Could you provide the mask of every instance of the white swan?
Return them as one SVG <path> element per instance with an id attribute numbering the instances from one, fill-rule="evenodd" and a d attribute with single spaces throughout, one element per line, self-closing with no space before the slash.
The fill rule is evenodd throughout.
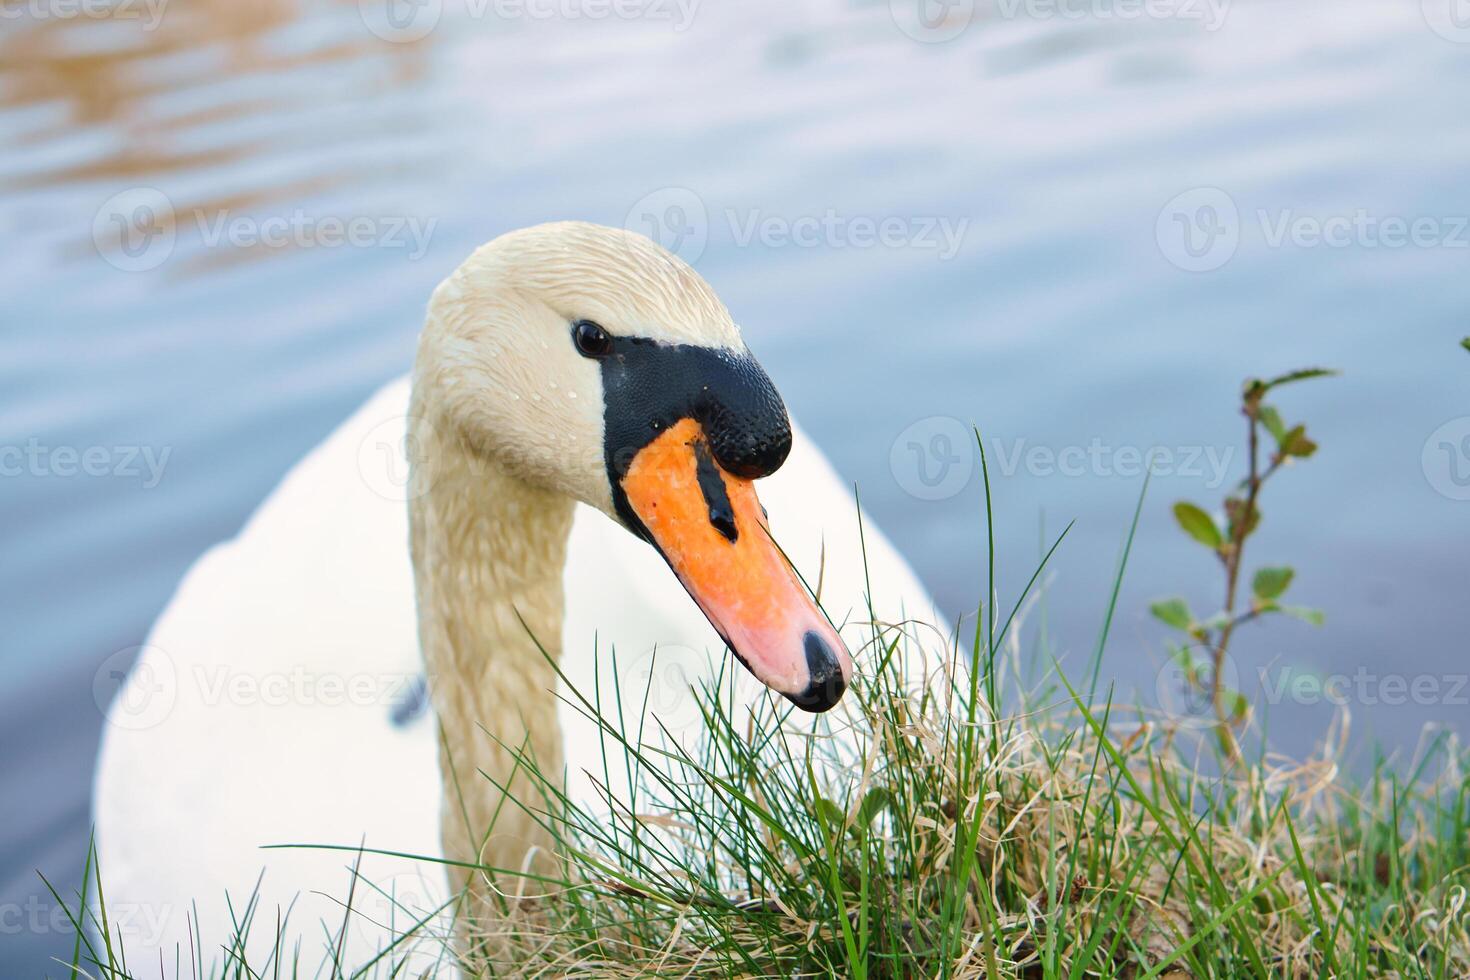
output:
<path id="1" fill-rule="evenodd" d="M 694 270 L 644 238 L 591 224 L 556 223 L 507 234 L 480 249 L 434 292 L 413 376 L 385 387 L 290 473 L 234 540 L 212 549 L 188 572 L 111 707 L 94 792 L 99 867 L 112 930 L 133 965 L 215 960 L 259 881 L 249 953 L 259 963 L 275 941 L 277 914 L 290 908 L 285 948 L 299 943 L 303 964 L 345 940 L 347 963 L 361 962 L 407 924 L 405 910 L 430 909 L 450 893 L 439 866 L 366 853 L 351 920 L 339 936 L 355 854 L 311 849 L 261 850 L 267 844 L 343 844 L 520 867 L 541 835 L 509 806 L 482 847 L 466 829 L 456 791 L 476 828 L 487 825 L 499 797 L 476 769 L 504 779 L 511 761 L 486 733 L 531 746 L 545 768 L 564 756 L 573 795 L 590 799 L 603 748 L 595 725 L 556 701 L 557 681 L 525 630 L 554 652 L 577 689 L 613 698 L 613 648 L 628 712 L 639 709 L 652 674 L 648 710 L 678 734 L 700 724 L 687 687 L 717 667 L 724 644 L 711 619 L 762 682 L 819 709 L 839 695 L 850 667 L 845 649 L 773 556 L 748 480 L 779 463 L 785 413 L 722 304 Z M 856 509 L 849 490 L 798 429 L 783 467 L 759 484 L 773 534 L 839 626 L 869 619 Z M 931 615 L 934 604 L 895 549 L 867 522 L 866 562 L 880 619 Z M 415 680 L 427 666 L 433 711 L 414 711 Z M 640 524 L 657 547 L 628 532 Z"/>

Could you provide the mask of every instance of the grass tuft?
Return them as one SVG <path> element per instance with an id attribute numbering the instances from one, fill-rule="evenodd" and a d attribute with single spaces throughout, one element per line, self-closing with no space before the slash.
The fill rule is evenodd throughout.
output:
<path id="1" fill-rule="evenodd" d="M 969 679 L 921 645 L 922 629 L 892 624 L 874 630 L 885 667 L 855 683 L 840 723 L 816 723 L 769 700 L 754 711 L 734 712 L 718 685 L 698 692 L 707 734 L 692 750 L 667 739 L 636 743 L 604 721 L 608 738 L 626 748 L 648 792 L 636 813 L 615 805 L 552 807 L 543 816 L 567 856 L 566 879 L 553 895 L 524 901 L 496 930 L 501 958 L 485 971 L 549 976 L 589 970 L 605 976 L 1271 977 L 1386 976 L 1445 978 L 1469 975 L 1470 791 L 1464 751 L 1450 737 L 1435 742 L 1408 783 L 1381 769 L 1365 787 L 1350 788 L 1330 753 L 1300 764 L 1277 760 L 1244 766 L 1208 756 L 1212 742 L 1139 710 L 1090 705 L 1057 674 L 1058 700 L 995 721 L 984 703 L 971 721 Z"/>

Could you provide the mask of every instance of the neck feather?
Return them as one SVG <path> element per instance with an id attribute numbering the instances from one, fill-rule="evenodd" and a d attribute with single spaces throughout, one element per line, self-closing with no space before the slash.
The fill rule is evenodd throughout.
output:
<path id="1" fill-rule="evenodd" d="M 562 580 L 574 504 L 568 497 L 531 486 L 466 443 L 449 420 L 434 413 L 416 391 L 410 415 L 411 475 L 410 529 L 419 618 L 419 633 L 432 699 L 442 731 L 440 757 L 444 791 L 441 827 L 446 858 L 520 870 L 534 849 L 549 850 L 547 836 L 516 802 L 503 801 L 497 783 L 533 809 L 545 808 L 530 776 L 516 772 L 516 750 L 529 753 L 549 780 L 561 781 L 562 741 L 557 719 L 556 676 L 545 655 L 559 659 L 564 603 Z M 478 892 L 476 876 L 459 875 L 459 882 Z"/>

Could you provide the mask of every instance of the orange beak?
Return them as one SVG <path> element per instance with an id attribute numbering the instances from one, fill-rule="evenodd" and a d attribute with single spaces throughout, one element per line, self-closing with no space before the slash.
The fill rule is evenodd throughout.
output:
<path id="1" fill-rule="evenodd" d="M 806 711 L 825 712 L 839 701 L 852 674 L 852 662 L 844 643 L 811 598 L 771 536 L 752 481 L 733 476 L 718 467 L 699 422 L 684 418 L 639 451 L 620 482 L 628 503 L 695 602 L 736 655 L 760 681 Z"/>

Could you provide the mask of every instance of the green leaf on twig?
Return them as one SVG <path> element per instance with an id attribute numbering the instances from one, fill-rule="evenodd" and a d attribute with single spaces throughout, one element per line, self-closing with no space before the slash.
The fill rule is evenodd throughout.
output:
<path id="1" fill-rule="evenodd" d="M 1174 505 L 1174 513 L 1181 528 L 1192 538 L 1202 544 L 1213 549 L 1218 549 L 1223 541 L 1220 531 L 1211 517 L 1196 505 L 1186 502 L 1179 502 Z"/>
<path id="2" fill-rule="evenodd" d="M 1325 615 L 1322 610 L 1305 607 L 1293 606 L 1279 606 L 1279 611 L 1315 626 L 1322 626 L 1325 622 Z"/>
<path id="3" fill-rule="evenodd" d="M 1259 410 L 1260 420 L 1271 434 L 1279 446 L 1285 436 L 1287 431 L 1279 413 L 1274 407 L 1267 405 L 1262 405 Z"/>
<path id="4" fill-rule="evenodd" d="M 1316 443 L 1306 436 L 1304 426 L 1298 425 L 1287 432 L 1280 440 L 1280 451 L 1283 456 L 1306 458 L 1314 454 L 1318 447 Z"/>
<path id="5" fill-rule="evenodd" d="M 1294 570 L 1289 567 L 1268 567 L 1258 570 L 1253 579 L 1252 590 L 1255 595 L 1264 600 L 1274 600 L 1280 597 L 1288 588 L 1294 577 Z"/>
<path id="6" fill-rule="evenodd" d="M 1255 382 L 1262 385 L 1264 390 L 1269 390 L 1287 384 L 1322 377 L 1336 376 L 1339 372 L 1333 369 L 1317 368 L 1313 367 L 1291 371 L 1264 382 Z"/>
<path id="7" fill-rule="evenodd" d="M 1266 382 L 1266 388 L 1271 389 L 1289 383 L 1321 377 L 1335 376 L 1339 373 L 1335 370 L 1322 368 L 1307 368 L 1292 371 L 1279 376 Z"/>
<path id="8" fill-rule="evenodd" d="M 1150 611 L 1157 619 L 1174 628 L 1188 632 L 1195 621 L 1186 601 L 1181 598 L 1173 598 L 1154 603 L 1150 607 Z"/>
<path id="9" fill-rule="evenodd" d="M 1268 380 L 1254 378 L 1247 381 L 1244 387 L 1243 398 L 1247 405 L 1257 405 L 1266 393 L 1275 388 L 1287 384 L 1310 379 L 1337 375 L 1338 371 L 1322 368 L 1307 368 L 1288 372 Z"/>

